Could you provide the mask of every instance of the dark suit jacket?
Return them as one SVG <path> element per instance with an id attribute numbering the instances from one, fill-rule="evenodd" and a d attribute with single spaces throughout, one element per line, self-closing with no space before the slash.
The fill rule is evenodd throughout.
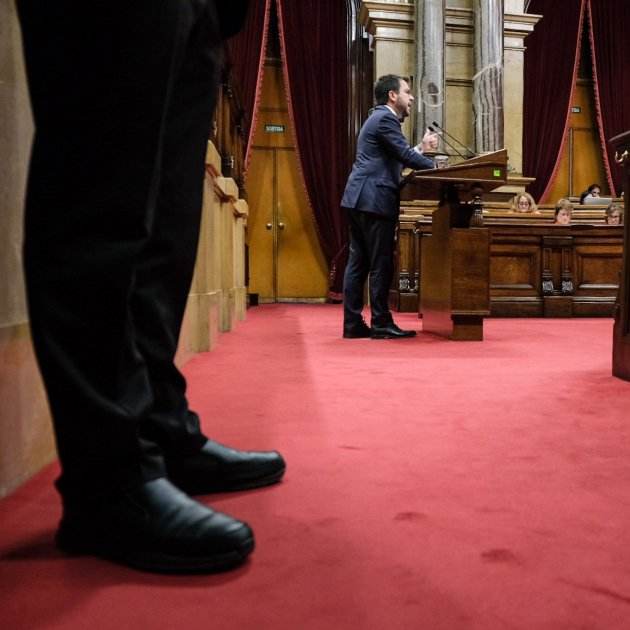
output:
<path id="1" fill-rule="evenodd" d="M 346 185 L 341 203 L 342 207 L 375 213 L 390 218 L 397 218 L 399 211 L 399 194 L 402 170 L 404 166 L 416 169 L 434 168 L 434 161 L 410 147 L 401 130 L 401 123 L 388 107 L 382 105 L 376 107 L 363 125 L 358 137 L 356 159 Z"/>

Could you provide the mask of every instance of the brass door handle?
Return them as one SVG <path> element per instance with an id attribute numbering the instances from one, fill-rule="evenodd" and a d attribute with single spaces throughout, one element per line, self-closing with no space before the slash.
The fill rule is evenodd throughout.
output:
<path id="1" fill-rule="evenodd" d="M 266 228 L 267 230 L 271 230 L 273 226 L 272 227 L 272 223 L 266 223 Z"/>
<path id="2" fill-rule="evenodd" d="M 285 224 L 283 222 L 279 222 L 278 224 L 278 228 L 281 230 L 283 230 L 285 228 Z"/>

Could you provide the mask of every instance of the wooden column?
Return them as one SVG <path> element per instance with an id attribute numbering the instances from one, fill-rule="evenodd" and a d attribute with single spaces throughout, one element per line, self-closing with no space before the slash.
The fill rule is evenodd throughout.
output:
<path id="1" fill-rule="evenodd" d="M 612 370 L 614 375 L 625 380 L 630 380 L 630 257 L 627 250 L 630 245 L 630 223 L 628 219 L 627 204 L 624 200 L 624 236 L 623 259 L 618 296 L 615 309 L 613 336 Z M 610 141 L 616 150 L 616 160 L 624 167 L 624 183 L 623 188 L 625 196 L 630 194 L 630 131 L 615 137 Z"/>

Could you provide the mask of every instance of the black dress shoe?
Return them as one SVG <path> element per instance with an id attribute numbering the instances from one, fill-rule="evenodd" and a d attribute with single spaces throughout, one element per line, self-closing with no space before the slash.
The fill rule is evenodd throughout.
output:
<path id="1" fill-rule="evenodd" d="M 379 326 L 374 324 L 371 329 L 371 339 L 377 339 L 406 338 L 416 336 L 416 331 L 412 330 L 402 330 L 394 323 L 393 322 Z"/>
<path id="2" fill-rule="evenodd" d="M 105 498 L 97 502 L 93 500 L 73 505 L 65 502 L 63 515 L 56 537 L 57 546 L 66 552 L 96 555 L 138 569 L 163 573 L 208 573 L 226 570 L 241 565 L 254 547 L 253 532 L 247 524 L 198 503 L 177 489 L 165 477 L 144 483 L 136 489 Z"/>
<path id="3" fill-rule="evenodd" d="M 214 492 L 235 491 L 260 487 L 278 482 L 284 474 L 286 467 L 283 457 L 276 451 L 242 451 L 231 448 L 209 439 L 198 452 L 176 459 L 166 458 L 167 473 L 170 480 L 177 486 L 189 494 L 205 494 Z"/>
<path id="4" fill-rule="evenodd" d="M 343 338 L 369 338 L 371 334 L 371 329 L 367 326 L 368 325 L 364 323 L 361 325 L 349 327 L 344 327 Z"/>

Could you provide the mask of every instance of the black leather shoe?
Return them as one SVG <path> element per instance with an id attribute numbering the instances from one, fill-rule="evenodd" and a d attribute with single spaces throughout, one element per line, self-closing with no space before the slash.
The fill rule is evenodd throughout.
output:
<path id="1" fill-rule="evenodd" d="M 284 459 L 277 451 L 242 451 L 231 448 L 209 439 L 204 446 L 196 453 L 178 459 L 166 458 L 167 475 L 174 484 L 189 494 L 204 494 L 216 492 L 245 490 L 265 486 L 278 482 L 284 474 L 286 466 Z"/>
<path id="2" fill-rule="evenodd" d="M 344 326 L 343 334 L 343 338 L 367 338 L 371 336 L 371 329 L 363 322 L 362 324 L 354 326 Z"/>
<path id="3" fill-rule="evenodd" d="M 164 477 L 144 483 L 137 489 L 105 498 L 97 503 L 93 501 L 72 505 L 65 502 L 63 515 L 56 537 L 57 546 L 68 553 L 92 554 L 138 569 L 163 573 L 209 573 L 226 570 L 241 565 L 254 547 L 253 532 L 247 524 L 198 503 L 177 489 Z"/>
<path id="4" fill-rule="evenodd" d="M 382 339 L 405 338 L 416 336 L 416 331 L 412 330 L 402 330 L 394 323 L 392 322 L 381 326 L 373 325 L 371 329 L 371 339 Z"/>

